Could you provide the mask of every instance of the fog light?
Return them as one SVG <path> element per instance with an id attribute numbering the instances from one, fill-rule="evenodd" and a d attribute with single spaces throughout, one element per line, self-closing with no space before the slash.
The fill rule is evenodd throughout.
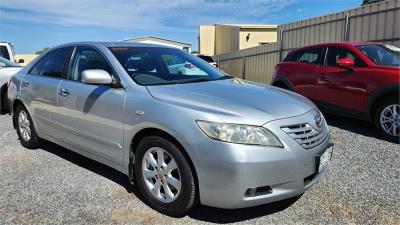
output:
<path id="1" fill-rule="evenodd" d="M 261 186 L 263 187 L 250 188 L 246 190 L 244 198 L 260 196 L 270 194 L 272 193 L 272 190 L 270 186 Z"/>

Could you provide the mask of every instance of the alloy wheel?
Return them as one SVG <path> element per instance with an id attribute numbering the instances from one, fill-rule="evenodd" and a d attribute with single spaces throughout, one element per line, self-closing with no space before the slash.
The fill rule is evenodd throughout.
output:
<path id="1" fill-rule="evenodd" d="M 382 110 L 382 111 L 380 115 L 380 124 L 384 131 L 388 134 L 392 136 L 399 137 L 400 135 L 400 104 L 392 104 L 387 106 Z"/>
<path id="2" fill-rule="evenodd" d="M 28 114 L 23 110 L 21 110 L 18 115 L 18 126 L 21 136 L 22 137 L 24 141 L 28 142 L 31 138 L 32 133 L 31 135 L 30 121 L 28 117 Z"/>
<path id="3" fill-rule="evenodd" d="M 170 203 L 174 201 L 179 195 L 182 187 L 181 179 L 181 175 L 179 169 L 175 160 L 165 149 L 158 147 L 153 147 L 145 152 L 142 164 L 142 172 L 146 187 L 152 195 L 154 197 L 158 200 L 164 203 Z"/>

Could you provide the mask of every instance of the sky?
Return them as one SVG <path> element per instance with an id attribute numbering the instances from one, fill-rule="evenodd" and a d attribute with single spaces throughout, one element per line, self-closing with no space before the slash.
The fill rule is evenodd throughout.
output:
<path id="1" fill-rule="evenodd" d="M 198 38 L 199 25 L 221 23 L 262 24 L 283 24 L 351 9 L 361 5 L 362 0 L 163 0 L 30 0 L 0 0 L 0 41 L 12 42 L 15 47 L 17 54 L 31 54 L 45 47 L 50 47 L 69 42 L 80 41 L 117 41 L 127 38 L 138 37 L 150 35 L 193 44 L 192 49 L 197 50 Z"/>

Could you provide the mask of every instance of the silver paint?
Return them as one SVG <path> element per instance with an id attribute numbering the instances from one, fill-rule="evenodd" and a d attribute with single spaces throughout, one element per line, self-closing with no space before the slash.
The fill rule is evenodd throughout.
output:
<path id="1" fill-rule="evenodd" d="M 138 132 L 148 128 L 162 130 L 176 139 L 184 149 L 194 166 L 198 181 L 201 204 L 223 208 L 239 208 L 257 205 L 280 200 L 301 194 L 318 180 L 323 172 L 317 174 L 315 157 L 329 146 L 329 135 L 322 143 L 307 150 L 281 129 L 281 127 L 304 123 L 315 125 L 315 116 L 320 113 L 313 103 L 298 94 L 281 89 L 238 79 L 146 87 L 136 84 L 129 76 L 107 47 L 151 47 L 156 48 L 160 46 L 124 42 L 108 43 L 80 42 L 59 46 L 93 46 L 105 56 L 118 76 L 121 84 L 121 88 L 114 88 L 110 86 L 87 84 L 80 82 L 32 75 L 27 72 L 43 56 L 39 56 L 12 78 L 8 94 L 11 104 L 18 100 L 22 101 L 32 118 L 33 124 L 39 136 L 128 174 L 129 158 L 133 139 Z M 283 148 L 226 143 L 210 139 L 196 125 L 195 120 L 245 124 L 265 127 L 278 137 L 284 146 Z M 246 189 L 260 186 L 272 186 L 272 193 L 265 195 L 248 198 L 244 197 Z M 304 178 L 315 175 L 310 182 L 305 183 Z M 64 89 L 68 91 L 67 95 L 57 94 Z M 28 87 L 20 84 L 24 82 L 29 82 Z M 322 116 L 324 127 L 326 123 Z"/>

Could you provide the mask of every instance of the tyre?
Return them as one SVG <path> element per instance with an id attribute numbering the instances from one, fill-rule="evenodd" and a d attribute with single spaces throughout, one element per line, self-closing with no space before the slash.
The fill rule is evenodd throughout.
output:
<path id="1" fill-rule="evenodd" d="M 7 89 L 4 85 L 1 89 L 1 91 L 0 98 L 1 96 L 0 103 L 0 114 L 3 115 L 9 112 L 8 108 L 7 95 Z"/>
<path id="2" fill-rule="evenodd" d="M 32 149 L 38 148 L 40 145 L 41 141 L 36 132 L 33 124 L 32 119 L 25 107 L 21 106 L 18 106 L 15 112 L 16 127 L 18 136 L 20 141 L 21 145 L 25 147 L 25 148 Z"/>
<path id="3" fill-rule="evenodd" d="M 276 82 L 278 83 L 274 83 L 273 86 L 281 88 L 286 90 L 290 90 L 289 89 L 285 84 L 281 82 Z"/>
<path id="4" fill-rule="evenodd" d="M 400 103 L 398 97 L 387 98 L 380 102 L 375 111 L 374 118 L 375 125 L 379 132 L 385 139 L 398 143 L 400 143 Z"/>
<path id="5" fill-rule="evenodd" d="M 144 198 L 151 207 L 160 212 L 167 215 L 174 216 L 184 215 L 188 210 L 194 206 L 196 189 L 194 177 L 190 167 L 185 157 L 177 146 L 167 139 L 159 136 L 149 136 L 142 139 L 137 146 L 135 160 L 135 174 L 138 187 Z"/>

